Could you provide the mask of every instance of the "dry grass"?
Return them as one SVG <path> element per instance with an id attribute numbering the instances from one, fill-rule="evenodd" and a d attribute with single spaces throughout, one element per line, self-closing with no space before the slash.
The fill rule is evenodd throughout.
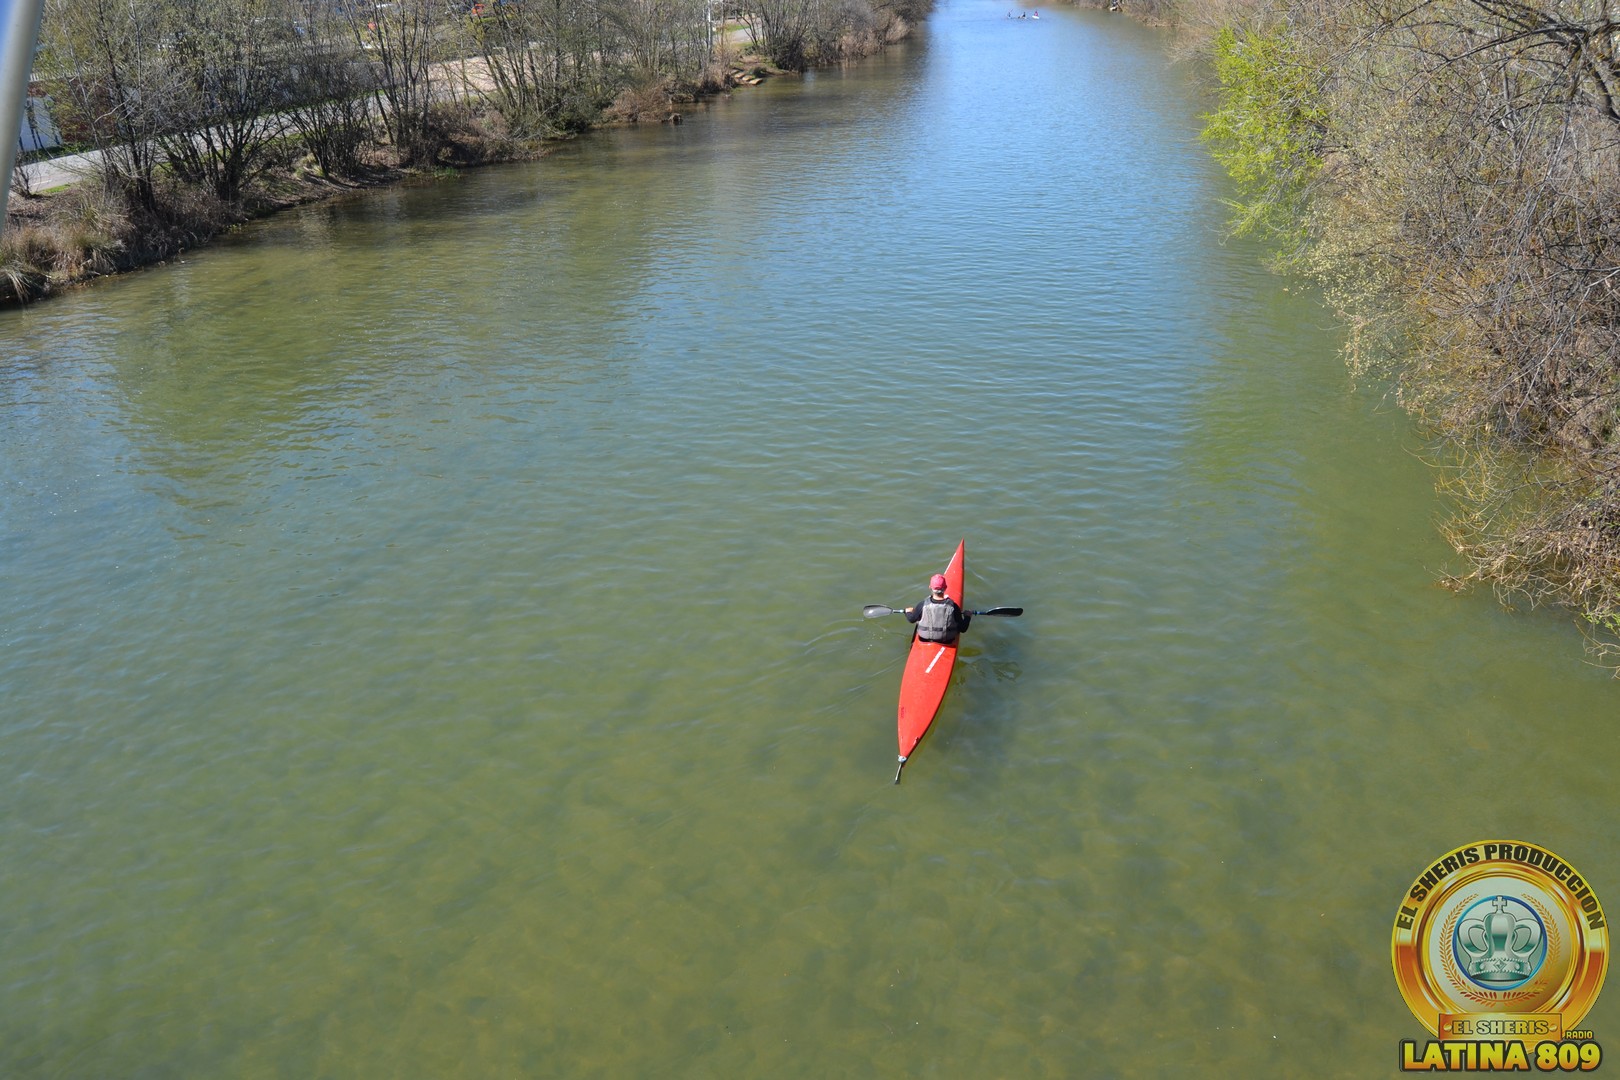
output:
<path id="1" fill-rule="evenodd" d="M 28 302 L 69 283 L 86 280 L 117 269 L 132 232 L 130 218 L 118 199 L 95 184 L 84 184 L 56 196 L 12 200 L 4 233 L 0 235 L 0 296 L 9 302 Z"/>
<path id="2" fill-rule="evenodd" d="M 628 123 L 667 122 L 675 115 L 675 91 L 673 82 L 666 77 L 646 84 L 628 87 L 621 91 L 606 110 L 605 117 L 610 122 Z"/>

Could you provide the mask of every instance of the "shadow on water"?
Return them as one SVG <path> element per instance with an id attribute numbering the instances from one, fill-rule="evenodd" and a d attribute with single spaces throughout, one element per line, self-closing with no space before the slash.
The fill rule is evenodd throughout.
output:
<path id="1" fill-rule="evenodd" d="M 1015 642 L 991 646 L 963 644 L 948 697 L 930 733 L 936 740 L 935 754 L 951 769 L 954 776 L 972 784 L 994 786 L 1006 783 L 1005 770 L 1017 767 L 1018 728 L 1022 712 L 1015 684 L 1021 677 L 1020 650 Z M 982 633 L 978 619 L 969 633 L 975 636 Z"/>

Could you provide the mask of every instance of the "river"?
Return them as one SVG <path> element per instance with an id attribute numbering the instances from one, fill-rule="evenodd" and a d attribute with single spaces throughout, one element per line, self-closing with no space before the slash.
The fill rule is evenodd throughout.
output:
<path id="1" fill-rule="evenodd" d="M 1473 839 L 1530 839 L 1566 857 L 1616 903 L 1620 850 L 1602 834 L 1615 809 L 1615 688 L 1564 618 L 1436 587 L 1449 562 L 1421 437 L 1377 386 L 1352 386 L 1320 302 L 1222 232 L 1229 186 L 1195 139 L 1207 101 L 1163 34 L 1104 13 L 1049 10 L 1025 20 L 986 0 L 950 0 L 914 40 L 882 58 L 735 93 L 670 126 L 598 132 L 545 158 L 288 212 L 164 266 L 0 316 L 0 689 L 0 1074 L 9 1077 L 774 1077 L 1372 1076 L 1394 1073 L 1398 1039 L 1424 1037 L 1390 974 L 1390 936 L 1400 896 L 1430 860 Z M 911 603 L 965 536 L 969 606 L 1025 605 L 1024 618 L 976 620 L 939 719 L 894 787 L 894 709 L 907 629 L 860 606 Z M 1585 1026 L 1614 1032 L 1619 992 L 1600 1000 Z"/>

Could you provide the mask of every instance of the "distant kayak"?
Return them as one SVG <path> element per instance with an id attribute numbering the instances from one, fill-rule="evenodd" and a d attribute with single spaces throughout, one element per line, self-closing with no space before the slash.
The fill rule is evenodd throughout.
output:
<path id="1" fill-rule="evenodd" d="M 960 640 L 947 644 L 919 640 L 914 633 L 910 651 L 901 682 L 898 711 L 898 733 L 899 763 L 896 774 L 896 783 L 905 763 L 932 723 L 944 698 L 956 659 Z M 946 579 L 946 595 L 960 606 L 964 605 L 965 540 L 962 540 L 943 572 Z"/>

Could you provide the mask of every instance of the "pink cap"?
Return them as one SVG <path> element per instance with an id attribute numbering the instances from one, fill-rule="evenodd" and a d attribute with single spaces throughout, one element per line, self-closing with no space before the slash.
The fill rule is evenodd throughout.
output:
<path id="1" fill-rule="evenodd" d="M 947 587 L 947 578 L 942 574 L 936 574 L 931 577 L 930 586 L 931 590 L 938 591 L 944 591 Z"/>

